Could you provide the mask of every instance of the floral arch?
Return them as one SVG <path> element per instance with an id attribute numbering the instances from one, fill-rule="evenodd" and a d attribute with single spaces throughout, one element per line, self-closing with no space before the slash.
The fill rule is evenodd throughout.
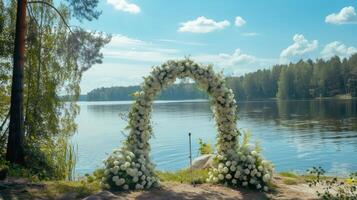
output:
<path id="1" fill-rule="evenodd" d="M 128 136 L 123 145 L 120 149 L 115 149 L 108 159 L 104 161 L 105 167 L 104 176 L 102 180 L 103 187 L 117 190 L 140 189 L 146 189 L 159 185 L 159 181 L 155 174 L 155 168 L 149 156 L 150 150 L 149 140 L 152 135 L 152 129 L 150 121 L 153 102 L 157 94 L 163 89 L 169 85 L 174 83 L 177 78 L 191 78 L 198 84 L 199 88 L 207 92 L 216 123 L 218 133 L 217 140 L 217 153 L 215 159 L 216 167 L 211 170 L 207 181 L 235 186 L 242 185 L 244 186 L 253 185 L 260 189 L 267 189 L 265 185 L 270 179 L 272 172 L 272 166 L 267 162 L 263 161 L 257 153 L 246 146 L 240 146 L 238 142 L 238 138 L 240 134 L 236 126 L 237 118 L 237 109 L 233 91 L 226 86 L 224 77 L 220 74 L 215 73 L 211 66 L 206 66 L 195 63 L 192 60 L 186 59 L 178 61 L 169 61 L 159 66 L 154 67 L 149 76 L 145 77 L 141 87 L 141 91 L 135 93 L 136 99 L 129 112 L 129 122 L 127 127 L 130 131 Z"/>

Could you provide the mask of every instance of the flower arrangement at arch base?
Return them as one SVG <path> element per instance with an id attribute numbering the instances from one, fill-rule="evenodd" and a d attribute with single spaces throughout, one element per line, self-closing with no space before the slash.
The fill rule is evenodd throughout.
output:
<path id="1" fill-rule="evenodd" d="M 215 155 L 214 160 L 214 167 L 210 169 L 208 178 L 206 182 L 213 183 L 222 184 L 226 186 L 235 187 L 244 187 L 248 188 L 255 189 L 267 192 L 269 189 L 269 183 L 271 182 L 273 175 L 273 171 L 274 169 L 272 163 L 268 161 L 263 159 L 260 154 L 260 150 L 257 145 L 255 149 L 248 145 L 248 134 L 245 134 L 242 144 L 238 147 L 236 156 L 232 159 L 222 155 Z"/>

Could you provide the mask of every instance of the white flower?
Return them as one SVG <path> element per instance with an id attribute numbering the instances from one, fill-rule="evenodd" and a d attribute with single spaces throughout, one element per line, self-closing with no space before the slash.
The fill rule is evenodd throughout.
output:
<path id="1" fill-rule="evenodd" d="M 248 184 L 247 180 L 246 182 L 245 180 L 242 184 L 243 186 L 247 186 Z"/>
<path id="2" fill-rule="evenodd" d="M 125 162 L 124 164 L 125 168 L 126 168 L 130 167 L 130 163 L 129 162 Z"/>
<path id="3" fill-rule="evenodd" d="M 135 189 L 141 189 L 142 186 L 140 184 L 136 184 L 135 187 Z"/>
<path id="4" fill-rule="evenodd" d="M 223 170 L 224 173 L 228 173 L 229 169 L 226 167 L 224 167 Z"/>
<path id="5" fill-rule="evenodd" d="M 236 179 L 232 179 L 232 182 L 234 185 L 237 184 L 237 180 Z"/>
<path id="6" fill-rule="evenodd" d="M 232 172 L 236 171 L 236 168 L 233 164 L 230 168 L 230 169 Z"/>
<path id="7" fill-rule="evenodd" d="M 113 176 L 112 178 L 112 182 L 113 180 L 114 182 L 118 180 L 120 178 L 117 176 Z"/>
<path id="8" fill-rule="evenodd" d="M 227 174 L 226 176 L 226 180 L 227 178 L 228 180 L 232 178 L 231 174 Z"/>
<path id="9" fill-rule="evenodd" d="M 240 176 L 240 171 L 236 171 L 235 175 L 234 176 L 235 178 L 239 178 Z"/>
<path id="10" fill-rule="evenodd" d="M 218 176 L 219 180 L 223 180 L 224 179 L 224 175 L 223 174 L 219 174 Z"/>
<path id="11" fill-rule="evenodd" d="M 259 184 L 255 187 L 258 189 L 262 188 L 261 187 L 261 185 Z"/>
<path id="12" fill-rule="evenodd" d="M 259 164 L 258 169 L 259 171 L 263 171 L 264 170 L 262 166 L 260 165 Z"/>
<path id="13" fill-rule="evenodd" d="M 247 158 L 243 155 L 241 158 L 242 161 L 244 162 L 246 159 Z"/>
<path id="14" fill-rule="evenodd" d="M 231 162 L 229 161 L 228 162 L 227 160 L 226 165 L 228 168 L 231 164 Z"/>
<path id="15" fill-rule="evenodd" d="M 269 189 L 267 186 L 264 186 L 263 189 L 266 193 Z"/>
<path id="16" fill-rule="evenodd" d="M 269 182 L 270 178 L 270 175 L 269 174 L 265 174 L 263 177 L 263 181 L 265 182 Z"/>
<path id="17" fill-rule="evenodd" d="M 143 174 L 141 177 L 141 180 L 145 180 L 146 178 L 145 174 L 144 176 Z"/>
<path id="18" fill-rule="evenodd" d="M 248 175 L 249 173 L 250 175 L 250 170 L 249 169 L 245 169 L 244 172 L 244 173 Z"/>
<path id="19" fill-rule="evenodd" d="M 123 188 L 124 190 L 128 190 L 129 188 L 129 186 L 127 184 L 123 186 Z"/>
<path id="20" fill-rule="evenodd" d="M 257 172 L 256 175 L 257 177 L 261 177 L 261 172 Z"/>
<path id="21" fill-rule="evenodd" d="M 134 177 L 132 178 L 134 179 L 132 179 L 134 183 L 138 182 L 139 178 L 136 176 Z"/>

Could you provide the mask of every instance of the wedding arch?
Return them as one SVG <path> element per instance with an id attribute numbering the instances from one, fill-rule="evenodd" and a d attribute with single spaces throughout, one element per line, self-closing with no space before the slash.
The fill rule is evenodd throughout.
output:
<path id="1" fill-rule="evenodd" d="M 158 93 L 163 89 L 176 81 L 176 79 L 191 78 L 196 82 L 200 89 L 206 91 L 209 96 L 209 100 L 216 124 L 218 133 L 216 146 L 217 152 L 216 160 L 217 166 L 210 171 L 209 182 L 222 183 L 232 185 L 256 185 L 258 189 L 262 188 L 268 180 L 272 171 L 270 166 L 260 158 L 258 154 L 248 148 L 242 149 L 238 143 L 238 138 L 240 134 L 236 126 L 237 118 L 237 109 L 233 91 L 226 86 L 224 76 L 214 72 L 212 66 L 206 66 L 198 64 L 189 59 L 183 60 L 175 61 L 171 60 L 159 66 L 154 67 L 149 76 L 144 77 L 144 81 L 141 86 L 141 91 L 134 93 L 135 101 L 131 107 L 128 117 L 128 126 L 129 134 L 123 145 L 120 149 L 115 149 L 111 155 L 104 161 L 105 167 L 104 176 L 102 180 L 103 187 L 121 190 L 150 188 L 158 185 L 159 181 L 155 174 L 155 168 L 150 158 L 150 148 L 149 139 L 151 138 L 153 130 L 150 122 L 153 102 Z"/>

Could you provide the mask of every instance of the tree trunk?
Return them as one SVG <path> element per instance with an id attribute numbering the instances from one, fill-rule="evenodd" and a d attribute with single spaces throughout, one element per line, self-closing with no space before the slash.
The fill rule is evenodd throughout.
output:
<path id="1" fill-rule="evenodd" d="M 12 82 L 11 95 L 10 116 L 9 131 L 7 149 L 6 159 L 11 163 L 24 164 L 24 118 L 23 107 L 24 69 L 25 40 L 26 24 L 26 0 L 18 0 L 17 5 L 16 31 L 15 38 L 15 42 L 13 62 L 13 71 Z"/>

